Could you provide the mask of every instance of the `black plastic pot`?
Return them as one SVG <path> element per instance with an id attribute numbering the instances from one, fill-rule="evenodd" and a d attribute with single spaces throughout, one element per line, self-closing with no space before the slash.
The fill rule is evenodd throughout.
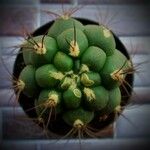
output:
<path id="1" fill-rule="evenodd" d="M 22 93 L 21 93 L 19 98 L 19 102 L 21 106 L 26 113 L 30 118 L 34 118 L 37 117 L 36 113 L 34 109 L 31 111 L 25 111 L 27 110 L 34 107 L 34 99 L 29 98 Z M 70 127 L 58 116 L 56 122 L 52 124 L 49 128 L 50 131 L 56 135 L 65 135 L 70 129 Z M 25 66 L 22 53 L 19 53 L 17 56 L 14 66 L 13 73 L 13 77 L 14 75 L 17 79 L 18 78 L 21 71 Z M 96 129 L 101 130 L 109 125 L 113 122 L 115 118 L 115 114 L 113 113 L 111 113 L 107 119 L 103 122 L 99 124 L 96 120 L 94 120 L 91 122 L 91 126 Z M 122 95 L 128 95 L 126 97 L 122 96 L 121 106 L 124 106 L 128 104 L 129 102 L 130 97 L 132 93 L 132 89 L 125 85 L 125 86 L 128 91 L 129 95 L 126 94 L 126 92 L 123 87 L 121 90 Z M 116 48 L 122 52 L 129 60 L 130 58 L 130 57 L 125 47 L 116 35 L 113 33 L 115 38 L 116 44 Z M 31 34 L 34 36 L 43 35 L 53 23 L 53 21 L 42 26 L 36 30 Z M 95 22 L 90 20 L 79 18 L 75 18 L 77 19 L 85 25 L 90 24 L 98 24 Z M 133 88 L 133 74 L 131 74 L 126 76 L 126 80 Z"/>

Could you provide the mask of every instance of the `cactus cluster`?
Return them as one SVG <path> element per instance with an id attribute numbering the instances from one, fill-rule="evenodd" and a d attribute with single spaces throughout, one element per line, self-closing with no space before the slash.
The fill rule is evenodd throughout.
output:
<path id="1" fill-rule="evenodd" d="M 47 127 L 56 120 L 59 114 L 65 123 L 76 131 L 86 128 L 97 115 L 100 117 L 106 116 L 113 112 L 118 111 L 121 101 L 120 85 L 124 84 L 127 71 L 131 66 L 130 62 L 120 51 L 116 49 L 116 45 L 114 37 L 111 31 L 103 25 L 84 25 L 76 19 L 69 17 L 62 17 L 55 20 L 55 21 L 46 34 L 34 37 L 30 36 L 22 45 L 23 57 L 26 66 L 24 67 L 19 76 L 17 84 L 18 88 L 18 91 L 22 92 L 27 96 L 33 98 L 36 111 L 38 117 L 43 119 Z"/>

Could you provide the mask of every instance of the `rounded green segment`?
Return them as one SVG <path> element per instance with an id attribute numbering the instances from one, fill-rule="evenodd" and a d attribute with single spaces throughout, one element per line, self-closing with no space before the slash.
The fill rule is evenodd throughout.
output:
<path id="1" fill-rule="evenodd" d="M 60 34 L 57 38 L 57 42 L 60 50 L 73 57 L 77 57 L 81 56 L 84 51 L 88 48 L 88 41 L 84 33 L 80 30 L 75 28 L 71 28 L 71 29 L 66 30 Z"/>
<path id="2" fill-rule="evenodd" d="M 91 110 L 98 111 L 102 109 L 107 105 L 109 98 L 109 94 L 107 90 L 103 87 L 102 86 L 98 86 L 98 87 L 91 88 L 91 90 L 93 93 L 93 98 L 91 99 L 89 99 L 89 93 L 87 93 L 88 91 L 86 93 L 86 90 L 84 90 L 85 100 L 85 105 Z"/>
<path id="3" fill-rule="evenodd" d="M 39 86 L 45 88 L 49 88 L 53 87 L 59 83 L 59 80 L 53 77 L 55 76 L 52 75 L 53 73 L 57 73 L 57 69 L 53 66 L 55 65 L 49 64 L 45 65 L 44 65 L 40 67 L 36 70 L 36 75 L 35 73 L 36 80 Z"/>
<path id="4" fill-rule="evenodd" d="M 24 86 L 23 93 L 28 96 L 31 97 L 35 96 L 38 92 L 38 87 L 36 83 L 35 77 L 35 73 L 36 69 L 31 65 L 27 65 L 21 72 L 19 76 L 19 80 L 21 80 L 24 84 Z"/>
<path id="5" fill-rule="evenodd" d="M 94 117 L 94 112 L 85 110 L 82 108 L 78 108 L 78 109 L 67 111 L 63 114 L 63 119 L 68 125 L 73 126 L 75 121 L 77 120 L 81 120 L 84 124 L 85 125 L 92 121 L 92 120 Z"/>
<path id="6" fill-rule="evenodd" d="M 81 102 L 82 93 L 81 93 L 80 89 L 77 88 L 71 89 L 70 88 L 68 89 L 63 93 L 63 97 L 65 106 L 66 107 L 69 109 L 74 109 L 79 107 Z"/>
<path id="7" fill-rule="evenodd" d="M 73 62 L 72 58 L 65 54 L 66 53 L 61 52 L 57 52 L 57 53 L 54 58 L 54 64 L 57 69 L 63 72 L 66 72 L 72 70 L 73 66 Z"/>
<path id="8" fill-rule="evenodd" d="M 100 72 L 100 73 L 102 80 L 103 84 L 106 88 L 111 89 L 115 87 L 120 85 L 120 82 L 116 80 L 113 79 L 111 75 L 115 70 L 116 72 L 122 69 L 124 69 L 128 67 L 128 60 L 120 51 L 116 50 L 115 50 L 114 54 L 111 56 L 107 57 L 106 62 L 103 68 Z"/>
<path id="9" fill-rule="evenodd" d="M 53 60 L 54 55 L 55 55 L 58 50 L 58 48 L 57 43 L 55 39 L 48 36 L 41 35 L 39 36 L 33 37 L 30 39 L 28 40 L 31 41 L 26 43 L 28 44 L 24 44 L 23 47 L 24 47 L 23 50 L 23 57 L 26 65 L 27 64 L 32 64 L 32 65 L 37 67 L 40 66 L 44 64 L 51 63 Z M 31 46 L 31 50 L 30 48 Z"/>
<path id="10" fill-rule="evenodd" d="M 104 26 L 92 25 L 86 25 L 84 29 L 84 33 L 85 33 L 88 39 L 89 45 L 92 46 L 97 46 L 105 51 L 106 55 L 109 56 L 113 54 L 115 50 L 116 44 L 115 45 L 115 40 L 111 32 L 112 31 L 110 31 L 106 28 Z"/>
<path id="11" fill-rule="evenodd" d="M 106 55 L 104 51 L 103 50 L 99 48 L 94 46 L 90 46 L 84 53 L 81 58 L 81 60 L 82 64 L 86 64 L 90 69 L 96 72 L 99 72 L 102 68 L 104 65 L 106 59 Z"/>
<path id="12" fill-rule="evenodd" d="M 48 32 L 48 35 L 55 38 L 59 35 L 64 31 L 71 28 L 75 27 L 77 29 L 83 30 L 83 26 L 82 23 L 77 20 L 73 18 L 63 19 L 65 18 L 59 18 L 56 20 L 55 21 L 51 27 Z"/>
<path id="13" fill-rule="evenodd" d="M 38 114 L 39 117 L 40 115 L 46 118 L 49 115 L 50 111 L 51 108 L 55 108 L 57 114 L 58 113 L 62 110 L 60 109 L 61 101 L 61 93 L 58 92 L 54 90 L 48 89 L 50 90 L 42 90 L 39 95 L 39 97 L 35 104 L 37 114 Z"/>
<path id="14" fill-rule="evenodd" d="M 109 100 L 106 106 L 101 112 L 101 114 L 109 114 L 113 112 L 117 106 L 120 106 L 121 100 L 121 93 L 119 87 L 117 87 L 109 91 Z"/>

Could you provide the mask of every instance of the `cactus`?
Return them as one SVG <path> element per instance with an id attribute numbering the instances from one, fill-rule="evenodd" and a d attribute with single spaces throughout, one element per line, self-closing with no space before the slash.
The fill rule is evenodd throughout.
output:
<path id="1" fill-rule="evenodd" d="M 17 86 L 19 91 L 24 93 L 27 97 L 31 97 L 34 101 L 35 108 L 38 118 L 42 118 L 47 128 L 51 123 L 56 121 L 58 116 L 64 121 L 66 125 L 71 127 L 69 134 L 76 134 L 80 135 L 82 131 L 89 136 L 94 132 L 90 126 L 93 120 L 110 114 L 114 112 L 118 112 L 121 102 L 122 95 L 121 94 L 120 88 L 126 81 L 126 76 L 132 67 L 131 61 L 127 59 L 125 55 L 116 49 L 116 45 L 113 33 L 107 28 L 101 25 L 82 25 L 82 23 L 75 19 L 70 17 L 57 18 L 49 29 L 46 35 L 35 36 L 35 37 L 30 36 L 22 45 L 23 58 L 26 66 L 21 72 L 17 82 L 21 83 Z"/>

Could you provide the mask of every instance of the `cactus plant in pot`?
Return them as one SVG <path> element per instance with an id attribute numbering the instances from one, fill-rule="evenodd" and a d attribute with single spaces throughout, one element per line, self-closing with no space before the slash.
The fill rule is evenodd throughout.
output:
<path id="1" fill-rule="evenodd" d="M 133 74 L 134 70 L 130 57 L 126 49 L 118 38 L 113 32 L 103 25 L 98 25 L 98 23 L 82 18 L 74 18 L 64 15 L 48 23 L 36 30 L 32 34 L 28 34 L 28 37 L 21 45 L 20 53 L 18 53 L 14 66 L 13 76 L 15 77 L 14 88 L 18 100 L 20 104 L 29 117 L 33 118 L 33 120 L 50 133 L 53 133 L 52 138 L 56 135 L 58 137 L 101 137 L 100 131 L 116 120 L 117 115 L 121 113 L 124 107 L 128 104 L 132 91 Z"/>

